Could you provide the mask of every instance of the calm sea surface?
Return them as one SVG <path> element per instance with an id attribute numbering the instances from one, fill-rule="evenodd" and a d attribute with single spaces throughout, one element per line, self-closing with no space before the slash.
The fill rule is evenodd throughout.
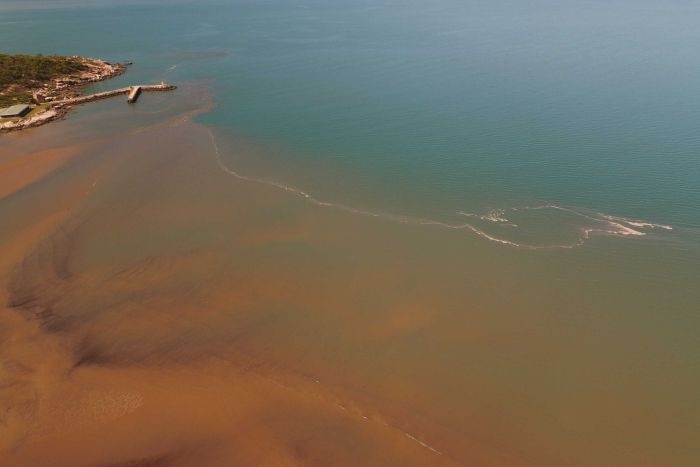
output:
<path id="1" fill-rule="evenodd" d="M 121 2 L 102 2 L 102 7 L 68 7 L 50 10 L 30 8 L 47 2 L 22 2 L 23 10 L 0 6 L 0 38 L 4 51 L 89 55 L 137 63 L 121 82 L 164 79 L 177 82 L 204 81 L 212 88 L 218 108 L 200 120 L 224 133 L 246 137 L 272 148 L 267 155 L 241 161 L 254 174 L 289 182 L 329 200 L 408 215 L 453 217 L 459 211 L 482 215 L 494 209 L 553 204 L 683 228 L 700 228 L 700 47 L 700 6 L 692 2 L 617 1 L 613 2 L 423 1 L 395 2 L 280 1 L 185 2 L 124 7 Z M 516 229 L 492 227 L 493 232 L 518 237 Z M 324 169 L 333 177 L 317 177 Z"/>
<path id="2" fill-rule="evenodd" d="M 101 89 L 136 82 L 164 81 L 209 90 L 215 108 L 195 120 L 211 130 L 223 168 L 240 178 L 279 188 L 319 209 L 328 208 L 359 219 L 383 219 L 396 235 L 416 236 L 416 228 L 429 232 L 417 241 L 419 254 L 469 263 L 470 271 L 487 270 L 488 281 L 465 275 L 464 281 L 481 285 L 475 301 L 494 313 L 528 324 L 530 315 L 553 336 L 564 326 L 572 335 L 556 335 L 565 351 L 560 362 L 536 352 L 505 364 L 499 349 L 481 356 L 479 375 L 488 381 L 487 367 L 502 371 L 491 380 L 502 392 L 536 378 L 530 392 L 544 395 L 531 404 L 548 412 L 536 419 L 554 432 L 576 426 L 608 433 L 611 445 L 628 429 L 635 434 L 620 442 L 627 450 L 649 449 L 640 457 L 611 454 L 594 442 L 576 444 L 600 453 L 586 458 L 593 465 L 692 465 L 700 456 L 689 440 L 700 436 L 700 340 L 700 67 L 700 3 L 692 1 L 553 1 L 468 0 L 348 1 L 292 0 L 123 3 L 115 2 L 0 2 L 0 51 L 12 53 L 74 54 L 135 63 L 126 75 L 94 87 Z M 430 337 L 431 345 L 444 345 L 442 358 L 414 354 L 422 339 L 399 350 L 401 366 L 414 364 L 423 379 L 439 378 L 469 367 L 472 355 L 455 340 L 441 341 L 438 333 Z M 69 118 L 84 122 L 83 131 L 91 132 L 90 118 L 108 107 L 124 112 L 147 112 L 149 98 L 163 102 L 175 97 L 148 95 L 136 110 L 114 102 L 85 107 Z M 458 407 L 469 376 L 440 388 L 429 386 L 431 391 Z M 624 421 L 591 415 L 615 413 L 617 398 L 605 398 L 612 393 L 630 394 L 634 409 L 624 410 Z M 483 298 L 507 293 L 520 285 L 536 287 L 516 294 L 522 301 Z M 459 266 L 445 265 L 446 283 L 459 283 Z M 355 246 L 360 257 L 382 249 L 364 242 Z M 527 415 L 518 415 L 523 439 L 530 433 Z M 495 264 L 511 265 L 500 279 Z M 460 426 L 458 414 L 445 425 Z M 655 428 L 647 432 L 632 420 Z M 589 434 L 575 431 L 579 440 Z"/>

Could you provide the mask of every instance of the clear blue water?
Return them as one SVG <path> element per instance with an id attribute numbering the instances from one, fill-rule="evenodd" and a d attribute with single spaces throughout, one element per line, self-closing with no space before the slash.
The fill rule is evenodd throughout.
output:
<path id="1" fill-rule="evenodd" d="M 245 138 L 268 149 L 246 158 L 243 153 L 230 160 L 252 174 L 296 185 L 322 199 L 385 212 L 456 222 L 466 213 L 480 216 L 498 209 L 504 219 L 515 215 L 511 207 L 556 205 L 672 226 L 677 230 L 700 228 L 700 33 L 700 3 L 684 1 L 458 1 L 452 0 L 395 2 L 383 1 L 238 0 L 223 2 L 53 2 L 10 2 L 0 7 L 0 43 L 6 52 L 79 54 L 137 63 L 120 81 L 159 80 L 205 83 L 212 91 L 218 107 L 199 120 L 225 136 Z M 519 220 L 531 229 L 505 238 L 542 234 L 536 218 Z M 551 211 L 546 226 L 569 225 L 559 211 Z M 573 229 L 590 227 L 582 216 Z"/>

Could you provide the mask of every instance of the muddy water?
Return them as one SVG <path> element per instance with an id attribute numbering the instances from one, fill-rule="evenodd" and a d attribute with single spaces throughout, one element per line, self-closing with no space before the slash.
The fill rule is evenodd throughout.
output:
<path id="1" fill-rule="evenodd" d="M 689 370 L 697 356 L 692 303 L 698 304 L 693 262 L 678 260 L 696 252 L 688 245 L 662 247 L 663 255 L 646 254 L 643 242 L 603 237 L 568 250 L 526 250 L 492 242 L 470 232 L 354 212 L 322 205 L 282 186 L 245 178 L 235 170 L 235 144 L 190 121 L 196 111 L 184 105 L 168 119 L 118 119 L 108 129 L 95 123 L 121 115 L 104 102 L 94 113 L 4 140 L 0 166 L 1 296 L 0 461 L 11 466 L 217 465 L 692 465 L 698 422 L 697 375 Z M 90 119 L 100 130 L 88 139 Z"/>

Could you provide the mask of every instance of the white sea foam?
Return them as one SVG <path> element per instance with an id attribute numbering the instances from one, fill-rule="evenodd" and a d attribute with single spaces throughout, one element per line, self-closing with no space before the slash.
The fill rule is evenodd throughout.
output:
<path id="1" fill-rule="evenodd" d="M 562 244 L 535 245 L 517 242 L 494 235 L 470 223 L 452 223 L 430 219 L 362 209 L 318 199 L 304 190 L 279 182 L 262 178 L 243 175 L 230 168 L 225 164 L 216 138 L 212 131 L 207 129 L 214 149 L 217 163 L 221 170 L 240 180 L 272 186 L 298 196 L 315 206 L 335 209 L 358 215 L 383 219 L 389 221 L 407 224 L 438 227 L 455 230 L 466 230 L 488 241 L 517 248 L 531 250 L 558 249 L 571 249 L 581 246 L 594 234 L 600 234 L 627 237 L 642 237 L 647 234 L 641 230 L 652 229 L 674 230 L 671 226 L 620 217 L 583 209 L 549 204 L 492 209 L 484 214 L 471 213 L 457 210 L 458 215 L 469 218 L 473 218 L 499 226 L 519 227 L 507 217 L 507 212 L 552 210 L 564 212 L 588 221 L 588 225 L 581 225 L 578 229 L 578 234 L 575 240 Z"/>
<path id="2" fill-rule="evenodd" d="M 622 217 L 617 216 L 605 215 L 601 214 L 602 217 L 611 221 L 617 222 L 628 225 L 643 229 L 661 229 L 669 231 L 673 230 L 672 226 L 661 224 L 657 224 L 649 222 L 638 220 L 630 219 Z"/>
<path id="3" fill-rule="evenodd" d="M 427 449 L 437 454 L 442 455 L 443 455 L 443 453 L 425 442 L 406 432 L 404 432 L 404 435 L 408 438 L 422 446 Z"/>
<path id="4" fill-rule="evenodd" d="M 655 229 L 660 229 L 668 231 L 672 231 L 673 227 L 669 225 L 653 223 L 651 222 L 626 218 L 580 208 L 560 206 L 553 204 L 543 204 L 545 205 L 512 207 L 505 210 L 519 211 L 534 210 L 546 210 L 548 209 L 562 211 L 592 222 L 599 225 L 586 226 L 581 228 L 585 238 L 589 238 L 591 233 L 596 233 L 623 236 L 632 236 L 641 237 L 648 234 L 644 230 Z"/>
<path id="5" fill-rule="evenodd" d="M 464 211 L 458 210 L 456 214 L 467 217 L 477 218 L 483 221 L 487 221 L 501 226 L 514 227 L 518 227 L 518 225 L 511 222 L 506 216 L 506 209 L 493 209 L 484 214 L 479 214 L 469 213 Z"/>

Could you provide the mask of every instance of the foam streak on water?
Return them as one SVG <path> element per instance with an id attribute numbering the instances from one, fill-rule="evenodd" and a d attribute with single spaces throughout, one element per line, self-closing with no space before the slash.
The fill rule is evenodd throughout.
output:
<path id="1" fill-rule="evenodd" d="M 578 227 L 579 233 L 576 239 L 571 243 L 538 245 L 518 242 L 496 236 L 470 223 L 451 223 L 432 219 L 408 216 L 392 213 L 372 211 L 322 200 L 303 190 L 278 181 L 244 175 L 232 169 L 224 163 L 220 148 L 212 131 L 207 129 L 214 151 L 218 166 L 226 173 L 242 180 L 271 186 L 301 197 L 311 204 L 321 207 L 336 209 L 358 215 L 373 217 L 399 223 L 426 226 L 433 226 L 456 230 L 466 230 L 486 240 L 499 244 L 517 248 L 532 250 L 559 249 L 570 249 L 582 246 L 594 234 L 599 234 L 624 237 L 646 237 L 645 229 L 660 229 L 668 231 L 674 230 L 672 226 L 637 220 L 586 210 L 581 208 L 560 206 L 555 204 L 548 204 L 533 206 L 521 206 L 491 210 L 485 214 L 478 214 L 461 211 L 456 211 L 459 216 L 477 219 L 502 226 L 517 228 L 518 224 L 508 221 L 507 212 L 548 210 L 567 213 L 588 221 L 593 225 L 582 225 Z"/>

